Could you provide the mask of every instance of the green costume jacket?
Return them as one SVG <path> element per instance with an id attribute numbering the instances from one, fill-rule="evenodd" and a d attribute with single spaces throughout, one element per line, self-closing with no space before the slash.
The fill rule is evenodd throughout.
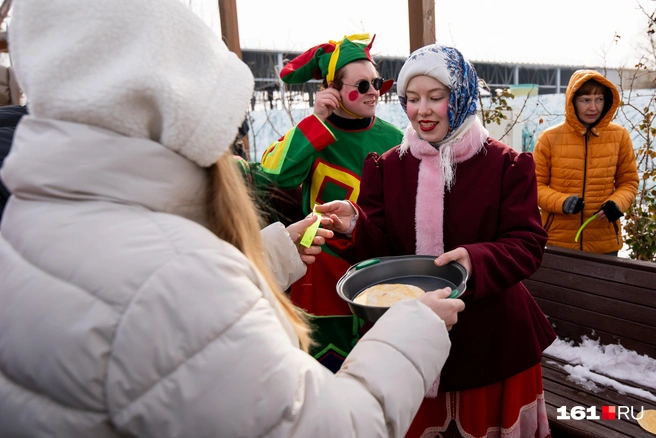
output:
<path id="1" fill-rule="evenodd" d="M 267 149 L 262 156 L 261 169 L 256 173 L 257 185 L 273 184 L 281 189 L 291 189 L 301 186 L 303 195 L 303 213 L 309 214 L 315 204 L 344 199 L 356 202 L 360 191 L 360 181 L 364 160 L 370 152 L 382 153 L 401 143 L 403 134 L 400 129 L 378 118 L 351 120 L 332 115 L 325 123 L 314 115 L 309 115 Z M 350 265 L 324 246 L 324 250 L 313 264 L 308 266 L 308 273 L 291 287 L 291 298 L 294 304 L 314 316 L 315 335 L 318 345 L 315 349 L 315 356 L 330 368 L 336 370 L 358 337 L 358 322 L 352 317 L 347 305 L 336 295 L 336 283 Z"/>

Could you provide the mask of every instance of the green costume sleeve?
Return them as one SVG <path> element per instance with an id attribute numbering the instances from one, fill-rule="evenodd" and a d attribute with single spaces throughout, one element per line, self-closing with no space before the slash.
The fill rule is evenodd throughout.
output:
<path id="1" fill-rule="evenodd" d="M 295 127 L 290 130 L 280 139 L 272 144 L 263 154 L 260 169 L 255 173 L 256 185 L 260 187 L 270 184 L 274 184 L 280 188 L 287 189 L 298 187 L 308 176 L 318 152 L 336 141 L 335 137 L 323 122 L 313 114 L 305 118 Z"/>

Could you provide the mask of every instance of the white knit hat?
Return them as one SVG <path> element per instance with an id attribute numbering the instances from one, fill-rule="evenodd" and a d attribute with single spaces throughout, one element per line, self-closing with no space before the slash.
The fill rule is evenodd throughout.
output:
<path id="1" fill-rule="evenodd" d="M 98 126 L 130 137 L 151 139 L 205 167 L 214 163 L 231 145 L 244 118 L 252 95 L 254 81 L 250 70 L 200 19 L 178 0 L 21 0 L 15 3 L 9 34 L 10 51 L 19 81 L 29 100 L 30 113 L 35 116 Z"/>
<path id="2" fill-rule="evenodd" d="M 453 87 L 449 75 L 447 53 L 441 50 L 441 46 L 434 44 L 419 48 L 411 54 L 405 62 L 400 71 L 397 81 L 397 96 L 406 97 L 406 88 L 409 81 L 414 77 L 423 75 L 432 77 L 450 89 Z"/>

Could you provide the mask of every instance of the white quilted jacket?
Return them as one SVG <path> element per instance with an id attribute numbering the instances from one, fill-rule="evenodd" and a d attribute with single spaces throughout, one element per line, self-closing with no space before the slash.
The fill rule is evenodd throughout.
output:
<path id="1" fill-rule="evenodd" d="M 131 138 L 92 126 L 26 116 L 18 127 L 12 150 L 0 174 L 12 193 L 0 225 L 0 437 L 282 437 L 352 437 L 403 436 L 428 389 L 443 365 L 450 346 L 444 323 L 421 302 L 397 303 L 358 344 L 335 376 L 298 348 L 293 332 L 259 273 L 240 252 L 202 227 L 205 172 L 199 165 L 151 140 Z M 279 278 L 295 279 L 299 272 L 285 272 L 285 261 L 277 267 Z"/>

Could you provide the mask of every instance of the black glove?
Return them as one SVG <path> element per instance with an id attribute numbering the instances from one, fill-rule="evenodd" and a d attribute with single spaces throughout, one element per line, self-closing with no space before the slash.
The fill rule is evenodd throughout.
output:
<path id="1" fill-rule="evenodd" d="M 567 198 L 563 204 L 562 210 L 564 214 L 576 214 L 581 212 L 584 206 L 584 203 L 582 198 L 576 195 L 572 195 Z"/>
<path id="2" fill-rule="evenodd" d="M 609 200 L 602 204 L 601 209 L 604 213 L 609 222 L 614 222 L 620 218 L 624 215 L 615 202 Z"/>

